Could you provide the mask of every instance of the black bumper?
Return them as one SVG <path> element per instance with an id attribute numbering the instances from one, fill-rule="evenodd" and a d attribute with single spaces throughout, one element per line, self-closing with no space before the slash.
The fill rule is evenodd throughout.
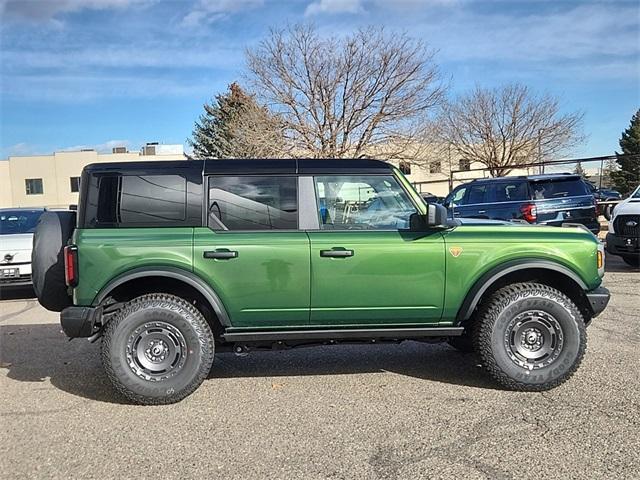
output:
<path id="1" fill-rule="evenodd" d="M 620 236 L 609 233 L 606 236 L 606 246 L 607 252 L 616 255 L 636 255 L 640 254 L 640 239 L 636 237 L 630 237 Z"/>
<path id="2" fill-rule="evenodd" d="M 88 337 L 96 333 L 99 329 L 96 325 L 101 317 L 102 312 L 102 308 L 70 306 L 64 309 L 60 315 L 60 320 L 63 331 L 69 338 Z"/>
<path id="3" fill-rule="evenodd" d="M 603 287 L 599 287 L 586 293 L 588 299 L 593 313 L 593 317 L 598 316 L 606 307 L 610 299 L 610 294 L 609 290 Z"/>

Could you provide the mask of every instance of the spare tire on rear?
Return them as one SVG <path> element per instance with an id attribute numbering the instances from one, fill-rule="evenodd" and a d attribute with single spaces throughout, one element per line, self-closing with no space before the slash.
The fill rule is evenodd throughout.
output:
<path id="1" fill-rule="evenodd" d="M 65 281 L 65 274 L 63 250 L 71 236 L 76 224 L 76 211 L 47 211 L 42 214 L 35 229 L 33 240 L 32 261 L 32 278 L 34 290 L 41 305 L 49 310 L 59 312 L 68 306 L 72 305 L 72 299 L 69 294 Z"/>

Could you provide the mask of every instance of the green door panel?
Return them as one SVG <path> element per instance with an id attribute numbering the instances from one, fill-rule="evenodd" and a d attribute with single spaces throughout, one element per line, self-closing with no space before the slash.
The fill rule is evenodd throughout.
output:
<path id="1" fill-rule="evenodd" d="M 269 231 L 259 232 L 214 232 L 208 228 L 196 228 L 194 232 L 194 272 L 209 283 L 223 302 L 234 328 L 240 327 L 307 326 L 309 322 L 310 274 L 309 240 L 305 232 L 288 232 Z M 204 251 L 237 251 L 237 258 L 223 259 L 204 258 Z"/>
<path id="2" fill-rule="evenodd" d="M 74 290 L 74 298 L 76 305 L 91 305 L 98 292 L 109 282 L 118 276 L 130 270 L 143 267 L 175 267 L 192 271 L 192 249 L 193 227 L 171 227 L 169 228 L 119 228 L 75 229 L 73 241 L 78 247 L 79 284 Z"/>
<path id="3" fill-rule="evenodd" d="M 311 323 L 315 325 L 327 325 L 421 324 L 440 322 L 444 298 L 444 242 L 440 233 L 419 233 L 392 231 L 318 231 L 308 232 L 311 243 Z M 322 257 L 320 251 L 341 248 L 353 251 L 353 256 L 340 258 Z"/>

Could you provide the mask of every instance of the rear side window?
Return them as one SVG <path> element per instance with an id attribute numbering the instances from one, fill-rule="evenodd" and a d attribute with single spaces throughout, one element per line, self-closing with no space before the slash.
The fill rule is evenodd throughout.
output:
<path id="1" fill-rule="evenodd" d="M 489 185 L 487 197 L 489 202 L 500 202 L 523 201 L 528 200 L 528 191 L 526 182 L 521 181 L 519 182 L 499 182 Z"/>
<path id="2" fill-rule="evenodd" d="M 590 195 L 585 183 L 579 179 L 554 180 L 547 180 L 532 183 L 532 190 L 533 198 L 537 200 L 546 199 L 562 198 L 576 196 Z"/>
<path id="3" fill-rule="evenodd" d="M 186 214 L 186 181 L 185 177 L 178 175 L 114 175 L 97 177 L 97 201 L 95 205 L 95 217 L 90 221 L 97 226 L 105 226 L 109 225 L 120 226 L 150 226 L 154 225 L 163 226 L 184 221 Z"/>
<path id="4" fill-rule="evenodd" d="M 209 226 L 215 230 L 294 230 L 298 228 L 297 177 L 269 176 L 211 176 L 209 180 L 209 203 L 208 210 Z"/>

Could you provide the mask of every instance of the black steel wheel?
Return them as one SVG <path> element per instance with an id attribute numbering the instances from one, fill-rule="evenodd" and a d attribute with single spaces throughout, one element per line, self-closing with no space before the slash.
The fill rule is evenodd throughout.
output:
<path id="1" fill-rule="evenodd" d="M 107 375 L 117 390 L 134 403 L 150 405 L 175 403 L 194 392 L 209 373 L 214 357 L 214 338 L 210 328 L 202 314 L 193 305 L 178 297 L 166 294 L 149 294 L 134 299 L 127 303 L 105 327 L 102 345 L 102 359 Z"/>
<path id="2" fill-rule="evenodd" d="M 576 371 L 585 353 L 587 340 L 584 320 L 578 308 L 566 295 L 549 286 L 535 283 L 519 283 L 499 289 L 481 306 L 474 334 L 474 345 L 483 366 L 498 383 L 509 389 L 531 391 L 549 390 L 563 383 Z"/>

